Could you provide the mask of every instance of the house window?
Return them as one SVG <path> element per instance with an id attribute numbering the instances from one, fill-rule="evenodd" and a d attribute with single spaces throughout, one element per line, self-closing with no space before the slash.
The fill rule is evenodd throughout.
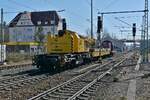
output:
<path id="1" fill-rule="evenodd" d="M 44 30 L 47 30 L 47 28 L 44 28 Z"/>
<path id="2" fill-rule="evenodd" d="M 45 24 L 48 24 L 48 21 L 46 21 Z"/>
<path id="3" fill-rule="evenodd" d="M 32 28 L 28 28 L 27 31 L 32 31 Z"/>
<path id="4" fill-rule="evenodd" d="M 41 25 L 41 21 L 38 21 L 37 24 L 40 25 Z"/>
<path id="5" fill-rule="evenodd" d="M 53 21 L 52 19 L 51 24 L 54 25 L 55 23 L 54 19 Z"/>
<path id="6" fill-rule="evenodd" d="M 16 29 L 14 29 L 13 31 L 15 34 L 16 30 Z"/>

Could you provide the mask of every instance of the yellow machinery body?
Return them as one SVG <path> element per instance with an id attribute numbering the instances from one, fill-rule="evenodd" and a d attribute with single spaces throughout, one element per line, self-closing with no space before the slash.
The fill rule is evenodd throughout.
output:
<path id="1" fill-rule="evenodd" d="M 107 49 L 102 48 L 101 50 L 97 49 L 94 49 L 93 53 L 92 51 L 91 53 L 92 57 L 96 57 L 103 56 L 101 57 L 108 55 L 110 55 L 111 51 L 109 48 Z"/>
<path id="2" fill-rule="evenodd" d="M 64 54 L 67 53 L 79 53 L 88 52 L 89 50 L 88 46 L 87 48 L 88 43 L 85 41 L 87 40 L 81 37 L 76 33 L 71 31 L 65 31 L 63 35 L 61 36 L 57 35 L 53 36 L 54 35 L 48 35 L 47 44 L 47 53 L 49 54 L 53 53 L 57 54 L 60 53 Z"/>
<path id="3" fill-rule="evenodd" d="M 91 46 L 95 44 L 95 40 L 94 39 L 90 39 L 79 35 L 75 32 L 67 30 L 62 30 L 56 35 L 48 34 L 47 38 L 46 47 L 47 53 L 45 54 L 35 55 L 33 58 L 33 65 L 35 65 L 41 70 L 45 70 L 58 71 L 66 69 L 85 64 L 90 63 L 90 62 L 99 60 L 100 56 L 103 57 L 109 56 L 111 53 L 111 49 L 107 48 L 101 48 L 101 52 L 100 50 L 93 47 Z"/>

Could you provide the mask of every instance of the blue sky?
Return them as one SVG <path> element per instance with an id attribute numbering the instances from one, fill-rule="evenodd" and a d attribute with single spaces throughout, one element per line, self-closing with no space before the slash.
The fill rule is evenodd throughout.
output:
<path id="1" fill-rule="evenodd" d="M 69 30 L 70 29 L 76 31 L 81 34 L 84 35 L 85 35 L 87 29 L 90 28 L 90 22 L 89 24 L 90 14 L 90 0 L 0 0 L 0 7 L 3 8 L 4 8 L 4 12 L 15 12 L 30 11 L 51 10 L 55 10 L 59 11 L 60 10 L 65 9 L 65 12 L 59 12 L 60 16 L 66 18 Z M 96 33 L 96 28 L 97 22 L 96 24 L 98 13 L 97 15 L 98 11 L 102 12 L 113 11 L 135 10 L 143 10 L 144 8 L 144 1 L 146 0 L 93 0 L 94 2 L 94 30 Z M 104 18 L 104 24 L 105 30 L 106 30 L 111 34 L 109 35 L 115 36 L 121 38 L 125 37 L 126 38 L 131 38 L 131 32 L 122 32 L 122 35 L 121 32 L 119 30 L 118 26 L 130 27 L 129 26 L 114 18 L 116 18 L 116 17 L 126 22 L 131 25 L 133 24 L 131 23 L 137 23 L 137 26 L 140 27 L 141 25 L 142 17 L 143 13 L 136 13 L 134 14 L 125 14 L 105 15 Z M 14 18 L 17 13 L 5 13 L 4 16 L 4 20 L 8 23 Z M 132 30 L 128 28 L 126 29 L 120 29 L 123 30 Z M 138 34 L 140 34 L 139 31 Z"/>

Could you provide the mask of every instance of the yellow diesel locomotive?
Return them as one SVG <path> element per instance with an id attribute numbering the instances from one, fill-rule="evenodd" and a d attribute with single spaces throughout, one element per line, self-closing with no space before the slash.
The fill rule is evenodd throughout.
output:
<path id="1" fill-rule="evenodd" d="M 95 40 L 93 39 L 87 38 L 79 35 L 75 32 L 67 30 L 60 30 L 58 33 L 58 35 L 53 35 L 49 34 L 47 37 L 46 52 L 46 54 L 43 54 L 35 55 L 33 59 L 33 64 L 37 66 L 39 69 L 43 71 L 43 70 L 48 71 L 46 70 L 55 71 L 62 70 L 75 67 L 83 64 L 89 63 L 94 60 L 98 60 L 100 57 L 109 56 L 111 53 L 111 48 L 101 48 L 101 52 L 99 49 L 96 49 L 90 45 L 95 45 Z"/>

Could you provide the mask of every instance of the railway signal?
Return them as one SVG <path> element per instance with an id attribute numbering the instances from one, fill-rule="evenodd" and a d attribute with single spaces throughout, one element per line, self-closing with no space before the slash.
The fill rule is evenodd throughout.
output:
<path id="1" fill-rule="evenodd" d="M 66 18 L 62 19 L 63 26 L 63 30 L 67 30 L 67 28 L 66 19 L 64 19 Z"/>
<path id="2" fill-rule="evenodd" d="M 136 23 L 133 23 L 132 29 L 132 33 L 134 42 L 134 53 L 136 50 L 136 45 L 135 41 L 136 31 Z M 135 54 L 134 57 L 135 59 Z"/>
<path id="3" fill-rule="evenodd" d="M 133 23 L 132 31 L 133 35 L 134 38 L 136 35 L 136 23 Z"/>
<path id="4" fill-rule="evenodd" d="M 97 27 L 97 33 L 100 33 L 102 30 L 102 20 L 101 16 L 98 16 L 98 20 Z"/>
<path id="5" fill-rule="evenodd" d="M 99 59 L 101 63 L 101 34 L 103 26 L 102 28 L 103 24 L 102 26 L 102 17 L 100 16 L 98 16 L 97 29 L 98 38 L 97 36 L 97 38 L 98 42 L 99 52 L 100 59 Z"/>

